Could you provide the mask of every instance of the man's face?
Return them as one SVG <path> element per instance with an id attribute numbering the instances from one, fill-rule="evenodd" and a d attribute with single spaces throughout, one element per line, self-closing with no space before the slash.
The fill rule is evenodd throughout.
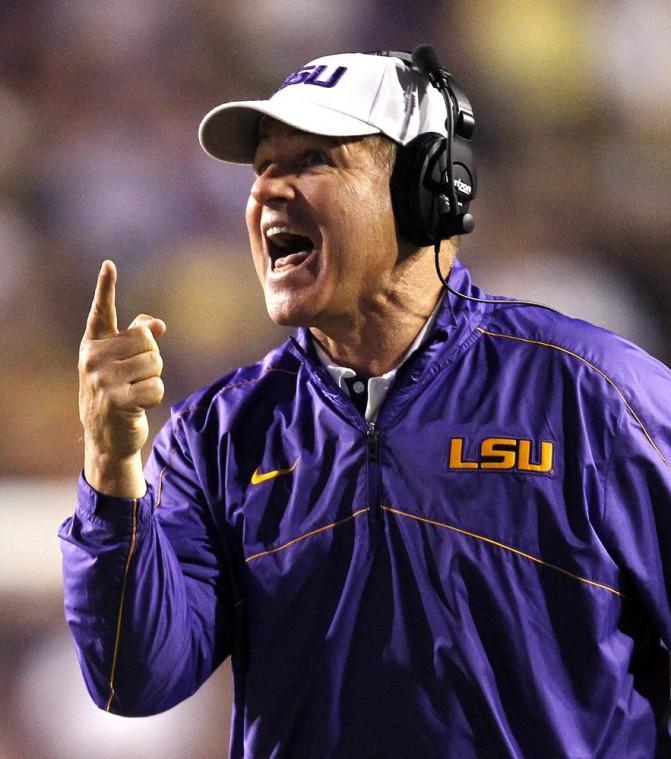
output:
<path id="1" fill-rule="evenodd" d="M 325 330 L 356 324 L 367 310 L 381 304 L 383 294 L 391 283 L 398 256 L 398 246 L 389 190 L 389 171 L 360 138 L 346 141 L 299 131 L 272 120 L 266 120 L 263 125 L 254 163 L 256 176 L 247 206 L 246 218 L 254 264 L 263 289 L 269 315 L 277 324 L 318 327 Z"/>

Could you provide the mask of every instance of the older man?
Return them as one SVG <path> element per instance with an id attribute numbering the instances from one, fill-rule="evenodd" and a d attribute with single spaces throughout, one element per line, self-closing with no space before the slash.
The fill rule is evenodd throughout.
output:
<path id="1" fill-rule="evenodd" d="M 256 365 L 235 370 L 178 405 L 156 439 L 144 475 L 139 452 L 147 436 L 145 409 L 161 400 L 160 320 L 141 314 L 129 329 L 118 331 L 114 306 L 115 268 L 103 263 L 82 346 L 80 406 L 87 452 L 76 514 L 62 526 L 67 613 L 89 690 L 100 707 L 126 716 L 159 712 L 190 696 L 228 654 L 233 660 L 235 699 L 231 738 L 231 757 L 662 757 L 671 751 L 666 727 L 671 636 L 671 452 L 668 369 L 619 337 L 544 308 L 483 296 L 455 256 L 454 234 L 466 221 L 475 176 L 457 176 L 449 142 L 470 136 L 458 95 L 449 89 L 450 119 L 442 96 L 419 71 L 400 58 L 350 54 L 319 58 L 291 75 L 271 100 L 226 104 L 209 113 L 201 127 L 201 142 L 215 158 L 253 163 L 256 175 L 246 212 L 252 255 L 271 319 L 300 330 Z M 447 150 L 447 183 L 421 185 L 437 197 L 438 216 L 415 230 L 405 216 L 416 188 L 395 175 L 419 142 L 409 164 Z M 451 270 L 449 294 L 433 271 L 440 238 L 443 270 Z"/>

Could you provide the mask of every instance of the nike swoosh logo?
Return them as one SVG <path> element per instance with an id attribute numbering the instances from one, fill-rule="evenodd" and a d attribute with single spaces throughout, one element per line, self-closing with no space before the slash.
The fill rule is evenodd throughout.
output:
<path id="1" fill-rule="evenodd" d="M 261 473 L 258 468 L 253 472 L 251 479 L 251 484 L 256 485 L 283 475 L 289 474 L 295 470 L 300 459 L 300 457 L 298 457 L 292 466 L 288 468 L 268 471 L 268 472 Z"/>

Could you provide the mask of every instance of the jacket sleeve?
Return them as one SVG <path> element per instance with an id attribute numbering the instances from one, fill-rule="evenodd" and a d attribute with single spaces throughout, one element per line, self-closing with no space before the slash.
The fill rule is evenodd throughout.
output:
<path id="1" fill-rule="evenodd" d="M 97 706 L 110 712 L 130 716 L 154 714 L 167 709 L 191 695 L 231 651 L 233 594 L 226 552 L 198 479 L 187 447 L 173 416 L 157 437 L 145 471 L 149 486 L 145 497 L 133 500 L 106 497 L 94 491 L 81 475 L 75 514 L 60 527 L 63 562 L 65 611 L 87 687 Z"/>
<path id="2" fill-rule="evenodd" d="M 636 394 L 631 394 L 623 411 L 604 483 L 604 541 L 622 570 L 634 597 L 643 605 L 655 631 L 671 650 L 671 419 L 667 402 L 671 394 L 671 375 L 667 370 L 657 372 L 654 368 L 645 374 Z"/>

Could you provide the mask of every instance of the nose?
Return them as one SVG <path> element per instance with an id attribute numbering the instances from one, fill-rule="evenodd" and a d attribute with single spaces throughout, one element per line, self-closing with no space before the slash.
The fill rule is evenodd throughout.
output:
<path id="1" fill-rule="evenodd" d="M 278 164 L 271 164 L 262 171 L 256 178 L 251 189 L 251 196 L 259 205 L 268 205 L 275 201 L 287 201 L 294 198 L 295 192 L 290 180 L 291 178 L 287 172 L 281 170 Z"/>

